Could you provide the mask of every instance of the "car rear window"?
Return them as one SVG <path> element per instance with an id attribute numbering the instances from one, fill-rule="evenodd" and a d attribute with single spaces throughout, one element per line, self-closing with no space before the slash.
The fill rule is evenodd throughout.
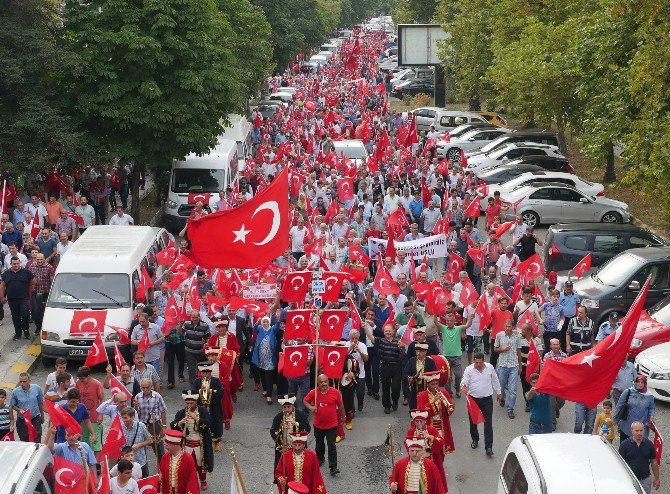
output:
<path id="1" fill-rule="evenodd" d="M 528 491 L 528 482 L 521 466 L 515 454 L 510 452 L 507 456 L 503 465 L 501 475 L 506 487 L 506 492 L 510 494 L 526 494 Z"/>
<path id="2" fill-rule="evenodd" d="M 594 238 L 594 245 L 593 249 L 595 252 L 608 253 L 618 253 L 624 250 L 624 245 L 623 238 L 618 235 L 596 235 Z"/>
<path id="3" fill-rule="evenodd" d="M 588 248 L 588 235 L 570 235 L 565 238 L 564 244 L 568 249 L 584 251 Z"/>

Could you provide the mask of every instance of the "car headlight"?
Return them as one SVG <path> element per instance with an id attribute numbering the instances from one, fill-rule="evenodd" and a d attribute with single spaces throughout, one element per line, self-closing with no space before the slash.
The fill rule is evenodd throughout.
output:
<path id="1" fill-rule="evenodd" d="M 582 299 L 581 303 L 584 307 L 589 308 L 598 308 L 599 306 L 599 302 L 598 300 L 586 299 Z"/>
<path id="2" fill-rule="evenodd" d="M 652 372 L 652 373 L 650 377 L 651 379 L 662 380 L 670 380 L 670 371 L 666 372 Z"/>
<path id="3" fill-rule="evenodd" d="M 118 333 L 114 332 L 112 333 L 111 333 L 105 337 L 105 342 L 116 342 L 120 340 L 120 336 Z"/>
<path id="4" fill-rule="evenodd" d="M 60 342 L 60 338 L 58 334 L 54 332 L 44 331 L 42 333 L 42 339 L 46 341 L 59 342 Z"/>
<path id="5" fill-rule="evenodd" d="M 643 343 L 641 339 L 637 338 L 633 338 L 631 342 L 631 348 L 637 348 L 641 346 L 642 346 Z"/>
<path id="6" fill-rule="evenodd" d="M 167 208 L 170 209 L 176 209 L 178 205 L 175 201 L 171 200 L 168 200 L 166 204 Z"/>

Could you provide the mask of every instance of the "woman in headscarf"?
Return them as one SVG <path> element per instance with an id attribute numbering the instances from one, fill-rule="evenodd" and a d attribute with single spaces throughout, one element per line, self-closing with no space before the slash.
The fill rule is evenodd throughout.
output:
<path id="1" fill-rule="evenodd" d="M 623 392 L 618 401 L 614 413 L 614 421 L 618 424 L 621 443 L 631 435 L 631 423 L 638 421 L 644 424 L 646 439 L 649 435 L 649 423 L 654 419 L 655 408 L 653 396 L 647 393 L 647 377 L 643 375 L 638 375 L 635 380 L 633 386 Z M 627 416 L 621 419 L 618 418 L 619 412 L 626 404 L 628 409 Z"/>
<path id="2" fill-rule="evenodd" d="M 264 316 L 261 320 L 260 324 L 255 326 L 253 330 L 256 336 L 252 357 L 252 363 L 256 366 L 261 378 L 263 389 L 263 395 L 266 399 L 268 405 L 272 404 L 272 396 L 273 386 L 275 382 L 275 374 L 277 366 L 276 347 L 277 340 L 276 333 L 279 327 L 279 323 L 272 325 L 270 317 Z"/>

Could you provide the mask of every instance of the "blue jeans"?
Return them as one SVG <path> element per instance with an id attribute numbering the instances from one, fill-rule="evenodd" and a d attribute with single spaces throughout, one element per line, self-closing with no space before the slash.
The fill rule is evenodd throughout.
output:
<path id="1" fill-rule="evenodd" d="M 529 434 L 543 434 L 552 433 L 552 424 L 542 424 L 530 421 L 529 426 Z"/>
<path id="2" fill-rule="evenodd" d="M 502 397 L 505 398 L 505 389 L 510 393 L 507 401 L 507 411 L 513 411 L 516 399 L 518 372 L 518 367 L 498 367 L 497 371 L 500 383 Z"/>
<path id="3" fill-rule="evenodd" d="M 287 381 L 288 393 L 293 394 L 298 398 L 298 390 L 300 390 L 300 400 L 296 402 L 298 408 L 305 410 L 307 410 L 302 401 L 306 395 L 310 390 L 310 376 L 308 375 L 294 378 L 288 378 Z"/>
<path id="4" fill-rule="evenodd" d="M 592 434 L 597 412 L 597 408 L 589 409 L 585 404 L 577 402 L 575 405 L 575 418 L 574 433 Z"/>

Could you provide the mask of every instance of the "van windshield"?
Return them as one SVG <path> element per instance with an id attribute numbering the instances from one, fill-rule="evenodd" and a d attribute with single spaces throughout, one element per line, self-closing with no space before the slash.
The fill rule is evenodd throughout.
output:
<path id="1" fill-rule="evenodd" d="M 174 168 L 172 175 L 171 191 L 175 193 L 202 192 L 217 192 L 223 188 L 224 180 L 224 169 L 204 169 L 182 168 Z"/>
<path id="2" fill-rule="evenodd" d="M 640 258 L 625 253 L 612 259 L 600 268 L 597 272 L 591 275 L 599 283 L 609 286 L 617 287 L 628 281 L 632 275 L 636 273 L 642 266 L 643 262 Z"/>
<path id="3" fill-rule="evenodd" d="M 47 307 L 58 308 L 89 308 L 93 309 L 116 308 L 130 308 L 131 304 L 129 275 L 120 273 L 61 273 L 56 275 L 47 303 Z"/>

